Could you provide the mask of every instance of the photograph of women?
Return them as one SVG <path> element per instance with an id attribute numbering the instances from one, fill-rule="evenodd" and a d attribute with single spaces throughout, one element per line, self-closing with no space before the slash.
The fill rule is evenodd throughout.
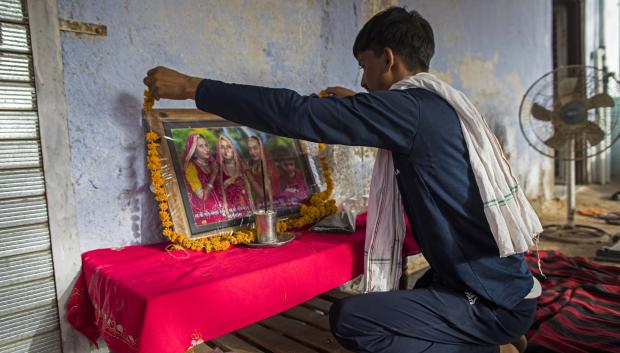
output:
<path id="1" fill-rule="evenodd" d="M 305 155 L 302 151 L 299 141 L 260 132 L 246 127 L 236 126 L 226 126 L 227 122 L 216 122 L 176 123 L 164 123 L 171 156 L 189 224 L 193 234 L 243 224 L 251 221 L 251 217 L 256 210 L 263 209 L 276 210 L 279 216 L 296 213 L 300 203 L 311 195 L 314 187 Z"/>

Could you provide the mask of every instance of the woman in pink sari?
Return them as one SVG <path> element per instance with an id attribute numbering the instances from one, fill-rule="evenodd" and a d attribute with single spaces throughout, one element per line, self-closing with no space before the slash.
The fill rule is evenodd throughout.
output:
<path id="1" fill-rule="evenodd" d="M 222 197 L 220 192 L 214 185 L 217 176 L 218 166 L 210 152 L 209 144 L 200 134 L 190 134 L 187 139 L 183 155 L 183 171 L 186 183 L 186 187 L 192 210 L 195 222 L 199 225 L 204 225 L 216 222 L 222 221 L 224 218 L 221 211 L 222 207 Z"/>
<path id="2" fill-rule="evenodd" d="M 217 148 L 218 182 L 223 200 L 223 208 L 226 214 L 230 218 L 237 218 L 251 215 L 254 211 L 254 205 L 250 185 L 245 173 L 243 164 L 231 140 L 223 134 L 219 136 Z"/>

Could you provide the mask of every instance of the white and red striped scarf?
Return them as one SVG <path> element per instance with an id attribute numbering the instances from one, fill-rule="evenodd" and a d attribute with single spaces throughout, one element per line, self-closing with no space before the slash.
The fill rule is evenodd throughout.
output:
<path id="1" fill-rule="evenodd" d="M 387 291 L 397 289 L 402 269 L 402 246 L 405 233 L 405 226 L 404 215 L 401 197 L 395 177 L 395 173 L 391 151 L 379 149 L 374 164 L 369 197 L 365 246 L 365 273 L 362 279 L 362 292 Z"/>

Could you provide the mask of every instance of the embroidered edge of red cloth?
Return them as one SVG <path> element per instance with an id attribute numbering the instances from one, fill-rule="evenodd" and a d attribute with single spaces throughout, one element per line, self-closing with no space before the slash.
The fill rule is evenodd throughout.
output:
<path id="1" fill-rule="evenodd" d="M 541 283 L 543 291 L 538 303 L 535 322 L 528 331 L 529 351 L 544 350 L 548 352 L 575 353 L 602 352 L 620 352 L 620 280 L 620 267 L 604 265 L 584 257 L 569 257 L 554 251 L 540 251 L 539 255 L 545 279 L 540 273 L 535 252 L 528 253 L 526 259 L 532 271 Z"/>
<path id="2" fill-rule="evenodd" d="M 77 331 L 81 333 L 92 343 L 98 348 L 97 340 L 100 336 L 99 329 L 95 324 L 95 316 L 94 309 L 86 288 L 86 284 L 83 271 L 81 271 L 69 297 L 67 303 L 67 318 L 69 322 Z"/>
<path id="3" fill-rule="evenodd" d="M 352 234 L 337 234 L 302 232 L 295 241 L 281 248 L 263 249 L 252 249 L 242 246 L 237 246 L 225 252 L 207 254 L 189 251 L 190 259 L 182 259 L 184 251 L 172 252 L 176 259 L 164 250 L 166 244 L 131 246 L 120 249 L 98 249 L 82 254 L 83 270 L 67 303 L 69 322 L 95 344 L 100 334 L 111 350 L 117 353 L 130 352 L 184 352 L 193 345 L 225 334 L 293 307 L 352 279 L 362 272 L 365 225 L 365 214 L 358 217 L 357 231 Z"/>

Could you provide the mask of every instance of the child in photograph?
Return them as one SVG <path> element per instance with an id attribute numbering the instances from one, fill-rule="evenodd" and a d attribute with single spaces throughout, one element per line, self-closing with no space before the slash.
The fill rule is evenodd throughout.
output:
<path id="1" fill-rule="evenodd" d="M 294 155 L 292 151 L 281 147 L 277 152 L 280 171 L 281 171 L 279 181 L 280 186 L 278 198 L 283 205 L 284 206 L 295 206 L 305 199 L 309 196 L 309 190 L 306 179 L 303 172 L 299 167 L 297 163 L 298 158 Z"/>

